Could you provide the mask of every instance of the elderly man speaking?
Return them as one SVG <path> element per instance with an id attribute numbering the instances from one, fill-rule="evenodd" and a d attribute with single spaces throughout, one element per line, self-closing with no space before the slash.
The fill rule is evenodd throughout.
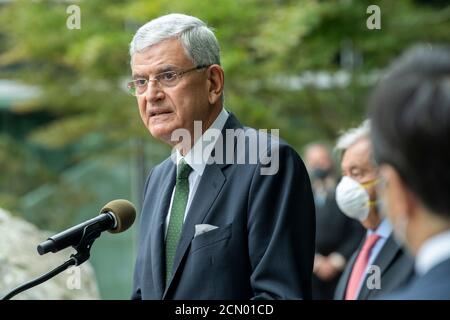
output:
<path id="1" fill-rule="evenodd" d="M 279 138 L 242 126 L 236 117 L 223 107 L 224 72 L 220 64 L 219 45 L 214 33 L 198 18 L 180 14 L 169 14 L 148 22 L 137 31 L 130 45 L 131 63 L 133 80 L 127 85 L 136 98 L 142 120 L 152 136 L 174 146 L 174 154 L 152 169 L 146 181 L 140 223 L 139 247 L 135 269 L 133 299 L 307 299 L 311 297 L 311 278 L 314 254 L 315 222 L 314 206 L 310 183 L 304 164 L 296 152 Z M 255 144 L 249 137 L 270 141 L 266 157 L 250 162 Z M 214 131 L 221 134 L 206 148 L 206 142 Z M 276 168 L 268 173 L 263 170 L 275 163 Z"/>

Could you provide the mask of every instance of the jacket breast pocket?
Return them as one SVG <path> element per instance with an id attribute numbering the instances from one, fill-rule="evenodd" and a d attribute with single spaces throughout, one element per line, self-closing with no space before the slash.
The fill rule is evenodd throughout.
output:
<path id="1" fill-rule="evenodd" d="M 232 234 L 232 224 L 224 226 L 199 235 L 192 240 L 191 245 L 191 254 L 198 250 L 202 248 L 207 247 L 226 240 L 230 238 Z"/>

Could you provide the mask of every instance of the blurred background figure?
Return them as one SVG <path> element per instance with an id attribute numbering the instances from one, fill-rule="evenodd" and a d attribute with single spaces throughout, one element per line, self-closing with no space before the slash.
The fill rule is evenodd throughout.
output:
<path id="1" fill-rule="evenodd" d="M 394 64 L 386 78 L 381 81 L 373 96 L 371 103 L 371 113 L 373 124 L 372 136 L 375 156 L 380 165 L 380 172 L 383 183 L 381 187 L 384 202 L 389 219 L 392 223 L 396 238 L 405 245 L 415 257 L 415 266 L 416 276 L 410 284 L 393 294 L 381 297 L 388 299 L 450 299 L 450 150 L 449 146 L 450 136 L 450 47 L 429 46 L 412 48 Z"/>
<path id="2" fill-rule="evenodd" d="M 305 160 L 311 179 L 316 208 L 316 252 L 314 264 L 313 285 L 313 299 L 333 299 L 333 294 L 340 276 L 345 266 L 347 261 L 356 249 L 363 235 L 363 228 L 359 223 L 345 216 L 338 208 L 335 199 L 336 179 L 333 160 L 330 149 L 325 144 L 317 143 L 311 143 L 305 149 Z"/>
<path id="3" fill-rule="evenodd" d="M 343 176 L 336 189 L 336 200 L 339 207 L 348 217 L 358 220 L 368 230 L 359 248 L 350 259 L 339 281 L 335 294 L 335 299 L 356 300 L 362 300 L 373 299 L 381 293 L 388 292 L 398 287 L 411 278 L 413 271 L 413 263 L 412 259 L 395 240 L 392 234 L 392 228 L 388 220 L 380 215 L 376 191 L 376 186 L 378 182 L 378 170 L 373 161 L 372 145 L 369 137 L 370 133 L 370 122 L 366 120 L 358 127 L 347 131 L 339 138 L 336 147 L 341 157 L 341 167 Z"/>

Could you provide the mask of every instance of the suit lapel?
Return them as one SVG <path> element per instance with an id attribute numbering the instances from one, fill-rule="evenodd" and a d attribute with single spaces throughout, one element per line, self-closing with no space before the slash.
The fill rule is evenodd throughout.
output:
<path id="1" fill-rule="evenodd" d="M 180 268 L 181 263 L 186 253 L 195 234 L 195 225 L 203 223 L 211 207 L 219 194 L 226 179 L 222 171 L 229 164 L 225 163 L 219 164 L 213 163 L 206 166 L 187 214 L 183 227 L 176 253 L 174 259 L 174 263 L 172 277 L 163 295 L 163 300 L 166 295 L 172 283 L 172 282 Z M 242 128 L 242 126 L 237 120 L 232 113 L 230 113 L 222 131 L 223 143 L 224 147 L 226 144 L 226 137 L 225 130 L 228 129 Z M 223 158 L 226 159 L 226 148 L 223 148 Z"/>
<path id="2" fill-rule="evenodd" d="M 381 270 L 381 275 L 383 275 L 387 269 L 401 249 L 401 248 L 395 240 L 393 234 L 391 234 L 388 238 L 378 257 L 375 260 L 374 264 L 379 266 Z"/>
<path id="3" fill-rule="evenodd" d="M 188 214 L 184 223 L 180 239 L 174 259 L 174 263 L 172 276 L 166 289 L 163 297 L 163 299 L 175 276 L 183 258 L 195 234 L 195 225 L 200 224 L 204 221 L 205 217 L 221 189 L 225 181 L 225 177 L 217 165 L 211 165 L 206 167 L 204 173 L 205 179 L 202 177 L 193 200 L 189 209 Z"/>
<path id="4" fill-rule="evenodd" d="M 390 265 L 400 250 L 400 248 L 396 242 L 392 233 L 386 241 L 383 247 L 374 261 L 373 264 L 379 267 L 381 272 L 380 276 L 383 277 L 383 275 Z M 374 290 L 369 290 L 366 285 L 367 280 L 368 276 L 367 273 L 364 279 L 363 285 L 358 296 L 358 300 L 366 300 Z"/>
<path id="5" fill-rule="evenodd" d="M 162 297 L 164 292 L 165 266 L 165 259 L 164 254 L 165 250 L 164 237 L 165 232 L 164 227 L 165 219 L 169 208 L 171 197 L 175 183 L 176 173 L 176 166 L 171 162 L 170 166 L 167 172 L 165 173 L 169 178 L 165 180 L 162 186 L 161 186 L 159 195 L 155 196 L 154 199 L 161 199 L 155 212 L 156 212 L 154 223 L 152 224 L 151 239 L 151 253 L 152 269 L 153 281 L 158 292 L 158 296 Z"/>

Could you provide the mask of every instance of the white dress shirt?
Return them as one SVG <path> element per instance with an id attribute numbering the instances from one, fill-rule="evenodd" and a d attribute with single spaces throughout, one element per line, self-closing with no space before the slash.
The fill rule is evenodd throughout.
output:
<path id="1" fill-rule="evenodd" d="M 415 269 L 418 275 L 423 275 L 431 269 L 440 263 L 450 258 L 450 230 L 447 230 L 428 239 L 424 242 L 417 253 L 415 263 Z"/>
<path id="2" fill-rule="evenodd" d="M 202 175 L 205 169 L 207 163 L 203 160 L 203 155 L 208 151 L 207 157 L 210 157 L 213 147 L 218 140 L 217 139 L 212 142 L 207 139 L 203 139 L 200 137 L 195 143 L 193 148 L 187 153 L 184 159 L 193 169 L 188 178 L 189 182 L 189 193 L 186 208 L 184 215 L 184 221 L 186 218 L 186 214 L 188 211 L 195 194 Z M 222 130 L 229 116 L 228 112 L 224 108 L 222 110 L 212 124 L 202 135 L 207 137 L 211 130 L 211 129 Z M 165 222 L 165 229 L 167 234 L 168 223 L 169 224 L 171 210 L 176 187 L 174 187 L 172 194 L 168 211 Z M 183 157 L 178 150 L 171 156 L 175 156 L 177 166 Z"/>

